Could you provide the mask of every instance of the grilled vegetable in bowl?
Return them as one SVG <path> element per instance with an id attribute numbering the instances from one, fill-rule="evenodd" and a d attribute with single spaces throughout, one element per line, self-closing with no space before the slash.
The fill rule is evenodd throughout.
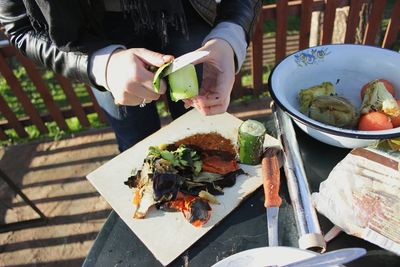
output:
<path id="1" fill-rule="evenodd" d="M 355 107 L 346 99 L 342 97 L 336 96 L 318 96 L 313 99 L 310 106 L 309 111 L 309 117 L 318 121 L 331 125 L 338 127 L 345 128 L 353 128 L 357 125 L 358 117 L 358 113 Z"/>
<path id="2" fill-rule="evenodd" d="M 373 80 L 366 85 L 362 90 L 364 90 L 361 111 L 362 115 L 372 111 L 377 111 L 382 112 L 390 116 L 396 117 L 400 115 L 400 108 L 397 103 L 397 102 L 393 96 L 394 93 L 390 93 L 386 87 L 384 82 L 377 80 Z"/>
<path id="3" fill-rule="evenodd" d="M 362 99 L 360 97 L 362 87 L 367 83 L 374 80 L 383 80 L 390 81 L 395 95 L 400 96 L 400 79 L 398 74 L 400 70 L 400 53 L 386 49 L 362 45 L 342 44 L 338 45 L 321 45 L 298 51 L 279 62 L 270 75 L 269 84 L 271 96 L 275 103 L 292 118 L 295 123 L 307 134 L 325 143 L 335 146 L 348 148 L 363 147 L 370 145 L 381 139 L 388 139 L 400 136 L 400 127 L 385 130 L 371 131 L 338 127 L 314 120 L 301 111 L 305 110 L 299 100 L 299 92 L 304 88 L 310 88 L 325 82 L 331 82 L 335 87 L 335 95 L 343 97 L 351 102 L 361 114 Z M 398 117 L 389 116 L 391 120 Z"/>
<path id="4" fill-rule="evenodd" d="M 310 106 L 312 102 L 316 97 L 323 96 L 334 95 L 335 93 L 335 89 L 333 84 L 329 82 L 324 82 L 319 85 L 313 86 L 309 88 L 300 90 L 299 95 L 300 111 L 303 113 L 307 113 L 308 109 Z"/>

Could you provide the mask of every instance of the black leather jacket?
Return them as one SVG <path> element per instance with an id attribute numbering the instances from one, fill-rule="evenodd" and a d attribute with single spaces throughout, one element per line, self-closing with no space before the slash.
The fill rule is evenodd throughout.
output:
<path id="1" fill-rule="evenodd" d="M 9 38 L 11 43 L 25 55 L 36 63 L 63 75 L 75 81 L 87 83 L 100 89 L 102 89 L 92 83 L 88 73 L 88 64 L 91 53 L 100 48 L 109 45 L 108 40 L 100 38 L 101 34 L 90 32 L 80 33 L 79 37 L 80 42 L 76 50 L 66 50 L 62 48 L 49 38 L 49 34 L 45 29 L 41 32 L 34 29 L 33 20 L 29 17 L 24 0 L 0 0 L 0 23 L 4 26 L 6 34 Z M 217 5 L 214 0 L 189 0 L 195 9 L 209 24 L 214 25 L 222 21 L 230 21 L 238 24 L 242 26 L 246 34 L 246 39 L 249 44 L 254 26 L 261 9 L 261 0 L 226 0 Z M 68 24 L 68 33 L 78 31 L 73 28 L 76 27 L 73 19 L 80 11 L 72 12 L 64 11 L 63 18 L 72 18 Z M 51 14 L 44 14 L 38 7 L 37 10 L 29 11 L 30 16 L 34 15 L 41 16 L 48 22 L 52 21 Z M 69 36 L 66 32 L 51 33 Z M 69 3 L 64 1 L 60 1 L 64 3 Z"/>

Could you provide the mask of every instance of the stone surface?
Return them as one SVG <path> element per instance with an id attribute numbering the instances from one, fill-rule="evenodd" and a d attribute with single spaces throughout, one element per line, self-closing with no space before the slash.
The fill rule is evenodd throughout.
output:
<path id="1" fill-rule="evenodd" d="M 86 179 L 85 175 L 95 169 L 118 153 L 114 135 L 110 129 L 92 132 L 65 140 L 39 143 L 32 143 L 10 147 L 1 151 L 3 155 L 0 163 L 0 167 L 37 206 L 48 218 L 48 222 L 44 225 L 0 234 L 0 266 L 49 266 L 53 265 L 62 266 L 76 266 L 81 264 L 90 248 L 92 243 L 111 210 L 109 206 L 99 195 Z M 1 196 L 0 217 L 1 223 L 9 223 L 39 217 L 20 197 L 16 197 L 7 185 L 1 181 L 0 188 Z"/>

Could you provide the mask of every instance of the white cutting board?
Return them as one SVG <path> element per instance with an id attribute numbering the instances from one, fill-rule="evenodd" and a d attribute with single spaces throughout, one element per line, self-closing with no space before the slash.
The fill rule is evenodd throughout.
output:
<path id="1" fill-rule="evenodd" d="M 120 217 L 163 265 L 169 264 L 212 228 L 239 205 L 244 198 L 253 192 L 262 184 L 261 173 L 261 166 L 239 165 L 249 176 L 241 175 L 237 177 L 236 184 L 231 188 L 224 188 L 224 195 L 217 197 L 220 203 L 219 205 L 211 205 L 212 211 L 210 220 L 201 228 L 194 227 L 184 218 L 182 212 L 167 212 L 151 209 L 144 219 L 134 219 L 132 202 L 133 196 L 133 190 L 123 184 L 131 174 L 133 169 L 140 169 L 147 152 L 149 146 L 172 143 L 187 136 L 198 133 L 217 132 L 229 139 L 236 145 L 238 128 L 243 121 L 227 113 L 213 116 L 204 116 L 196 110 L 192 110 L 124 152 L 120 154 L 88 175 L 87 178 L 117 213 Z M 264 146 L 275 146 L 280 145 L 277 140 L 266 134 Z"/>

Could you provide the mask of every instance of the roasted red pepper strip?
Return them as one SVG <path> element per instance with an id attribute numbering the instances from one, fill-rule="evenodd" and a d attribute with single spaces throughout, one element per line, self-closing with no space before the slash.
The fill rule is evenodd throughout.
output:
<path id="1" fill-rule="evenodd" d="M 181 211 L 186 219 L 193 225 L 196 227 L 200 227 L 206 223 L 207 223 L 211 215 L 211 208 L 207 201 L 199 197 L 190 195 L 187 195 L 182 198 L 176 199 L 171 201 L 165 202 L 162 206 L 163 209 Z"/>
<path id="2" fill-rule="evenodd" d="M 223 175 L 227 173 L 235 171 L 239 169 L 239 167 L 236 161 L 237 160 L 231 160 L 227 161 L 220 158 L 222 157 L 214 156 L 207 156 L 202 159 L 202 171 L 221 174 Z"/>

